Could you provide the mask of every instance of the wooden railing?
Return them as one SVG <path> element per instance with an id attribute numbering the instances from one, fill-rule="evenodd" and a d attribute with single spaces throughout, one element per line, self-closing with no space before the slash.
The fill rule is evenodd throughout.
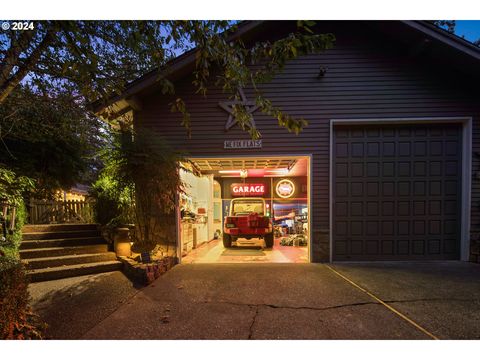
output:
<path id="1" fill-rule="evenodd" d="M 46 200 L 42 200 L 32 199 L 29 204 L 29 224 L 44 224 L 67 223 L 91 223 L 94 221 L 93 210 L 93 203 L 90 201 L 80 201 L 70 200 L 66 201 Z"/>

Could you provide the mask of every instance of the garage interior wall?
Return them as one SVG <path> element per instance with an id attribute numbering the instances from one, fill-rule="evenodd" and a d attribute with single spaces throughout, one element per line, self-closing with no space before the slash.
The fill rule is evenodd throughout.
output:
<path id="1" fill-rule="evenodd" d="M 215 229 L 213 222 L 214 207 L 213 196 L 213 175 L 208 175 L 199 177 L 191 173 L 181 170 L 181 179 L 185 185 L 185 194 L 180 195 L 180 202 L 185 204 L 184 208 L 196 214 L 205 214 L 204 221 L 193 223 L 182 223 L 180 228 L 181 249 L 186 252 L 214 238 Z"/>

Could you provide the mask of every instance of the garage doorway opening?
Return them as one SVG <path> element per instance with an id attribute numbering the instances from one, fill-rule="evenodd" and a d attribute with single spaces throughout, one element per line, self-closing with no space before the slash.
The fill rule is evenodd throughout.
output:
<path id="1" fill-rule="evenodd" d="M 200 177 L 182 170 L 181 177 L 185 185 L 185 194 L 180 194 L 177 223 L 178 245 L 178 255 L 182 263 L 305 263 L 310 261 L 310 213 L 310 156 L 241 156 L 237 157 L 201 157 L 190 158 L 200 171 Z"/>

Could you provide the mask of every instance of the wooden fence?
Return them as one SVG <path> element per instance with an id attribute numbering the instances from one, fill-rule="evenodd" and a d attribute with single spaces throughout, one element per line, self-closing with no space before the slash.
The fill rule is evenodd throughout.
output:
<path id="1" fill-rule="evenodd" d="M 44 224 L 67 223 L 90 223 L 94 222 L 93 209 L 93 203 L 90 201 L 81 201 L 71 200 L 67 201 L 45 200 L 32 199 L 29 204 L 29 224 Z"/>

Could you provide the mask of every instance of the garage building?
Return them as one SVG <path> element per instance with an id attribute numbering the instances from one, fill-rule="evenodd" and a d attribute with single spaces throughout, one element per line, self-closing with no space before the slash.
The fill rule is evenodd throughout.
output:
<path id="1" fill-rule="evenodd" d="M 111 101 L 118 114 L 132 113 L 136 126 L 146 127 L 165 137 L 177 149 L 186 152 L 203 167 L 206 176 L 211 178 L 211 206 L 197 204 L 195 208 L 213 223 L 223 220 L 230 195 L 214 198 L 214 181 L 225 192 L 228 171 L 237 171 L 235 183 L 267 184 L 268 191 L 273 191 L 268 183 L 291 178 L 288 165 L 268 166 L 273 160 L 305 159 L 304 190 L 304 211 L 299 206 L 295 215 L 308 214 L 306 233 L 308 240 L 306 262 L 379 260 L 479 260 L 477 236 L 480 218 L 480 182 L 478 178 L 480 142 L 480 48 L 423 21 L 317 21 L 316 32 L 333 33 L 336 39 L 334 48 L 315 55 L 302 56 L 286 64 L 283 72 L 260 87 L 266 97 L 289 114 L 307 119 L 310 124 L 297 136 L 279 127 L 276 120 L 259 111 L 253 112 L 255 123 L 262 135 L 256 142 L 230 120 L 224 105 L 229 96 L 213 84 L 206 97 L 196 93 L 192 85 L 195 51 L 189 52 L 172 61 L 164 74 L 175 83 L 176 97 L 183 97 L 191 115 L 191 139 L 181 124 L 181 116 L 169 110 L 174 97 L 161 95 L 155 80 L 159 72 L 149 73 L 131 84 L 123 95 Z M 295 21 L 248 21 L 242 23 L 232 38 L 247 41 L 270 39 L 293 30 Z M 253 97 L 252 88 L 240 89 L 246 105 Z M 179 230 L 179 250 L 186 249 Z M 206 241 L 214 236 L 216 228 L 212 225 Z M 274 197 L 268 194 L 267 199 L 273 205 Z M 264 162 L 252 163 L 256 159 Z"/>

